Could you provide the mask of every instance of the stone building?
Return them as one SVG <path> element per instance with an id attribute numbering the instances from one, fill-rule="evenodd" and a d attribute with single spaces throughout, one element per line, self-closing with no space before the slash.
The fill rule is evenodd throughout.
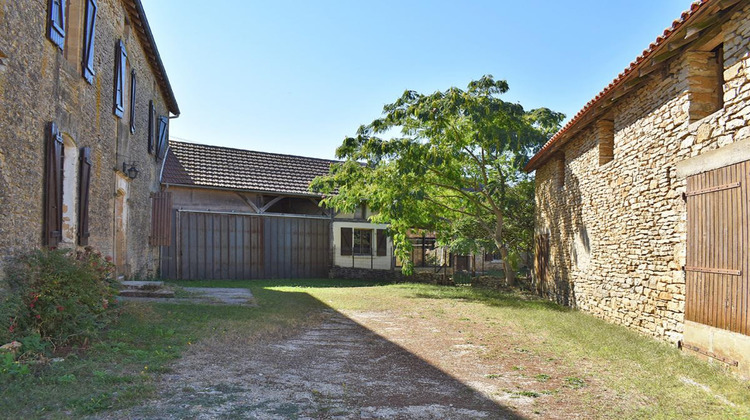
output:
<path id="1" fill-rule="evenodd" d="M 705 0 L 694 4 L 626 69 L 563 128 L 530 161 L 525 170 L 536 171 L 536 286 L 541 294 L 613 322 L 685 347 L 710 359 L 735 367 L 750 376 L 750 350 L 748 259 L 748 196 L 750 145 L 750 2 Z"/>
<path id="2" fill-rule="evenodd" d="M 166 148 L 169 119 L 180 113 L 140 0 L 47 0 L 41 1 L 0 1 L 0 171 L 0 206 L 3 210 L 3 221 L 0 225 L 0 256 L 3 260 L 42 246 L 72 248 L 88 245 L 114 258 L 119 275 L 147 276 L 157 274 L 158 247 L 148 245 L 151 216 L 151 194 L 159 190 L 159 172 Z"/>

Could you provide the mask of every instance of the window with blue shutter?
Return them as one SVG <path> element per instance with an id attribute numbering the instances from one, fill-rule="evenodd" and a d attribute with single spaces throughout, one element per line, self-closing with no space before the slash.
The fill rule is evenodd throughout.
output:
<path id="1" fill-rule="evenodd" d="M 83 76 L 88 83 L 93 83 L 93 77 L 95 73 L 94 68 L 94 51 L 95 29 L 97 10 L 98 6 L 96 0 L 86 0 L 84 23 L 83 51 L 82 56 L 82 70 Z"/>
<path id="2" fill-rule="evenodd" d="M 64 48 L 65 30 L 65 0 L 50 0 L 49 5 L 48 26 L 48 30 L 47 34 L 49 39 L 62 50 Z"/>
<path id="3" fill-rule="evenodd" d="M 130 103 L 130 114 L 129 118 L 130 122 L 130 132 L 135 134 L 135 114 L 136 92 L 136 75 L 135 70 L 131 70 L 131 80 Z"/>
<path id="4" fill-rule="evenodd" d="M 157 161 L 163 159 L 165 155 L 168 144 L 168 118 L 165 116 L 160 116 L 158 123 L 158 136 L 156 152 L 156 157 Z"/>
<path id="5" fill-rule="evenodd" d="M 113 111 L 116 116 L 122 118 L 124 111 L 124 81 L 127 55 L 125 47 L 121 40 L 117 42 L 116 48 L 115 65 L 114 98 L 114 107 Z"/>

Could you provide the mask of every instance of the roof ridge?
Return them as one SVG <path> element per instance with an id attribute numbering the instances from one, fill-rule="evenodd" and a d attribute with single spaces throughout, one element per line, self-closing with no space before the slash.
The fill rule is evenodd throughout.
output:
<path id="1" fill-rule="evenodd" d="M 308 160 L 316 160 L 325 162 L 330 163 L 342 163 L 338 160 L 327 159 L 314 157 L 310 157 L 298 155 L 286 154 L 244 149 L 233 147 L 222 146 L 191 142 L 181 141 L 169 139 L 170 147 L 172 143 L 178 143 L 187 145 L 204 147 L 210 149 L 217 149 L 230 150 L 234 151 L 254 153 L 272 156 L 277 156 L 290 157 Z"/>

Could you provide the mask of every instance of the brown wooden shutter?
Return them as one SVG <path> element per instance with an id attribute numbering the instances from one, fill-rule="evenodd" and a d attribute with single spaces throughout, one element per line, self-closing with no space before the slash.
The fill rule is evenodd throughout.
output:
<path id="1" fill-rule="evenodd" d="M 158 161 L 164 158 L 168 144 L 168 120 L 166 116 L 160 116 L 158 123 L 158 137 L 156 151 L 156 157 Z"/>
<path id="2" fill-rule="evenodd" d="M 386 230 L 382 229 L 378 229 L 376 234 L 377 248 L 377 256 L 387 256 L 387 239 Z"/>
<path id="3" fill-rule="evenodd" d="M 171 246 L 171 224 L 172 202 L 172 193 L 165 191 L 153 193 L 152 202 L 152 217 L 150 243 L 153 246 Z"/>
<path id="4" fill-rule="evenodd" d="M 96 0 L 86 0 L 84 24 L 83 55 L 82 53 L 82 70 L 83 76 L 88 83 L 93 83 L 93 77 L 95 73 L 94 68 L 94 50 L 95 36 L 96 14 L 98 8 Z"/>
<path id="5" fill-rule="evenodd" d="M 353 229 L 349 228 L 341 227 L 341 256 L 351 256 L 353 251 L 352 241 L 353 239 Z"/>
<path id="6" fill-rule="evenodd" d="M 156 119 L 155 109 L 152 99 L 149 103 L 148 131 L 147 139 L 148 141 L 148 153 L 153 154 L 155 149 L 154 134 Z"/>
<path id="7" fill-rule="evenodd" d="M 47 132 L 47 138 L 45 178 L 45 204 L 44 227 L 44 244 L 50 247 L 56 247 L 62 238 L 62 201 L 63 179 L 63 141 L 62 136 L 54 123 L 50 123 Z"/>
<path id="8" fill-rule="evenodd" d="M 66 18 L 65 13 L 66 9 L 65 0 L 50 0 L 49 3 L 48 26 L 48 30 L 47 34 L 50 40 L 62 50 L 64 48 L 65 28 L 65 20 Z"/>
<path id="9" fill-rule="evenodd" d="M 121 40 L 116 43 L 115 70 L 114 93 L 114 102 L 113 113 L 117 116 L 121 118 L 124 112 L 124 73 L 126 66 L 126 61 L 127 55 L 125 47 Z"/>
<path id="10" fill-rule="evenodd" d="M 89 147 L 85 147 L 80 149 L 79 176 L 79 191 L 78 214 L 78 244 L 82 246 L 88 245 L 88 239 L 90 235 L 89 230 L 89 203 L 90 181 L 92 161 L 91 158 L 91 152 Z"/>
<path id="11" fill-rule="evenodd" d="M 130 122 L 130 132 L 135 134 L 135 115 L 136 93 L 136 75 L 135 70 L 131 70 L 131 80 L 130 103 L 130 114 L 129 118 Z"/>

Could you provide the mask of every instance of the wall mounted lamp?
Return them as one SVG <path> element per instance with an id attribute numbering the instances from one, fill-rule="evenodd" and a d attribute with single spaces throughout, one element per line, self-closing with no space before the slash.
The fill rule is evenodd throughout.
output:
<path id="1" fill-rule="evenodd" d="M 123 173 L 124 173 L 131 179 L 135 179 L 137 176 L 139 172 L 137 168 L 136 167 L 136 163 L 132 162 L 128 164 L 127 162 L 123 162 Z"/>

